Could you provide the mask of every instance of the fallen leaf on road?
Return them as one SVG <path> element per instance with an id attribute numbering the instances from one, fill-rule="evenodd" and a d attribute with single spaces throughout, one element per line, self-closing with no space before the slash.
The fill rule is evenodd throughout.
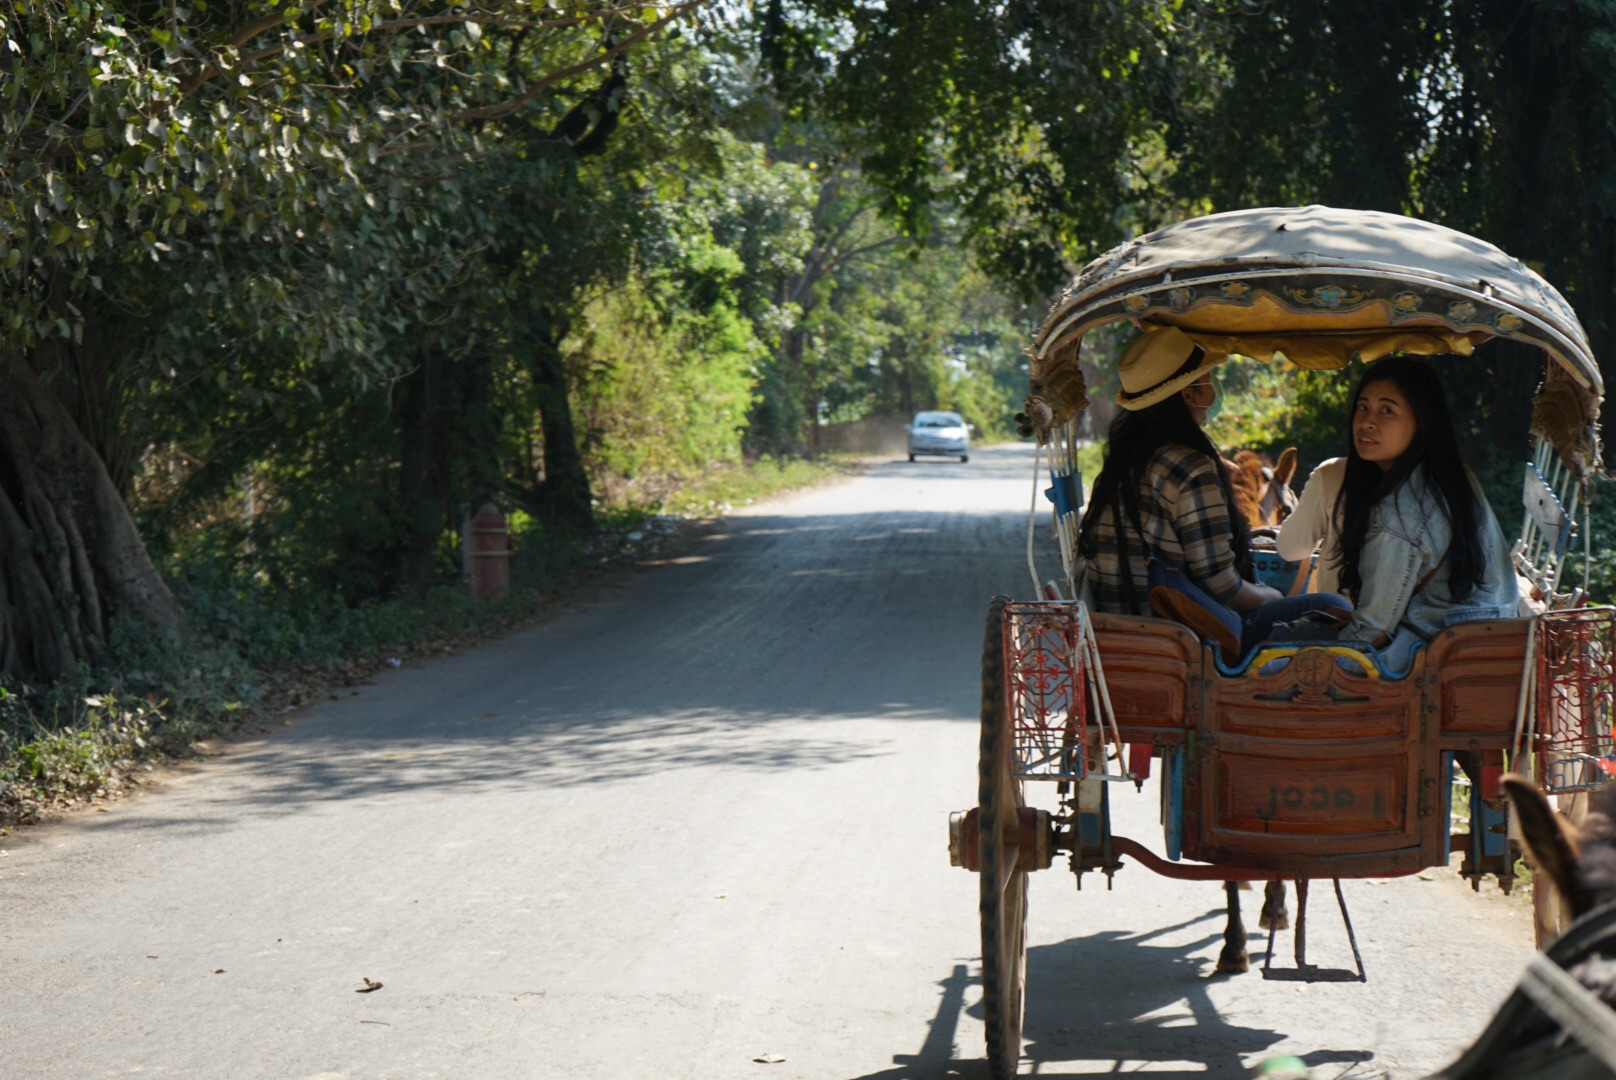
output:
<path id="1" fill-rule="evenodd" d="M 145 954 L 147 958 L 151 959 L 155 959 L 159 958 L 157 954 Z"/>
<path id="2" fill-rule="evenodd" d="M 771 1053 L 763 1053 L 752 1060 L 757 1063 L 767 1063 L 771 1064 L 784 1062 L 786 1060 L 783 1056 Z"/>
<path id="3" fill-rule="evenodd" d="M 378 981 L 374 981 L 367 977 L 362 977 L 362 981 L 365 985 L 361 988 L 356 988 L 355 992 L 362 993 L 369 993 L 382 988 L 384 983 Z"/>
<path id="4" fill-rule="evenodd" d="M 723 893 L 715 894 L 715 899 L 727 899 L 727 894 Z"/>
<path id="5" fill-rule="evenodd" d="M 212 973 L 217 974 L 225 973 L 225 969 L 219 968 L 221 969 L 213 969 Z"/>

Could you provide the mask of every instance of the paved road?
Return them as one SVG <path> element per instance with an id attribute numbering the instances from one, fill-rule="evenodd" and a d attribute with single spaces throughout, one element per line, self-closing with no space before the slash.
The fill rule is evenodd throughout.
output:
<path id="1" fill-rule="evenodd" d="M 254 1078 L 927 1078 L 983 1076 L 974 877 L 946 865 L 946 813 L 974 802 L 978 651 L 985 600 L 996 591 L 1027 592 L 1024 547 L 1030 456 L 1025 447 L 981 451 L 968 463 L 881 463 L 864 476 L 740 514 L 679 558 L 486 648 L 393 673 L 356 695 L 295 714 L 295 723 L 168 777 L 156 793 L 0 843 L 0 1076 L 13 1080 L 116 1076 Z M 1131 866 L 1110 892 L 1051 871 L 1033 879 L 1026 1071 L 1047 1075 L 1144 1070 L 1171 1076 L 1237 1076 L 1266 1053 L 1303 1053 L 1321 1077 L 1417 1076 L 1448 1061 L 1482 1026 L 1527 959 L 1528 924 L 1516 906 L 1471 894 L 1449 875 L 1347 888 L 1371 983 L 1302 985 L 1212 974 L 1222 924 L 1219 886 L 1167 882 Z M 1316 897 L 1311 942 L 1317 963 L 1346 965 L 1346 942 L 1321 901 Z M 1153 792 L 1118 798 L 1120 833 L 1159 838 Z"/>

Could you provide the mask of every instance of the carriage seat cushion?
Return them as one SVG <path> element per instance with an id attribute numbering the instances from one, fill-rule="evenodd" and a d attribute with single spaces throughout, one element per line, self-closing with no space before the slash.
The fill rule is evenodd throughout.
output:
<path id="1" fill-rule="evenodd" d="M 1149 597 L 1152 610 L 1160 617 L 1180 622 L 1196 632 L 1198 636 L 1215 641 L 1224 656 L 1233 659 L 1239 657 L 1243 628 L 1241 617 L 1231 608 L 1214 599 L 1181 572 L 1154 560 L 1148 567 Z"/>

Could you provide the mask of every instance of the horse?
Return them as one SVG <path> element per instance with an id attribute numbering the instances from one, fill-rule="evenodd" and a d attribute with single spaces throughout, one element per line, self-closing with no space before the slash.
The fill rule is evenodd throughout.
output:
<path id="1" fill-rule="evenodd" d="M 1238 450 L 1232 459 L 1225 458 L 1223 464 L 1229 475 L 1235 506 L 1251 529 L 1280 525 L 1297 506 L 1297 496 L 1290 486 L 1297 467 L 1297 450 L 1291 446 L 1282 452 L 1277 462 L 1264 454 L 1249 450 Z"/>
<path id="2" fill-rule="evenodd" d="M 1236 508 L 1251 529 L 1278 526 L 1295 508 L 1298 498 L 1289 485 L 1296 472 L 1297 452 L 1293 446 L 1282 452 L 1277 462 L 1262 453 L 1241 449 L 1230 459 L 1224 459 Z M 1228 918 L 1224 934 L 1224 944 L 1216 965 L 1216 972 L 1232 974 L 1249 971 L 1248 939 L 1241 912 L 1239 891 L 1249 885 L 1229 880 L 1225 885 Z M 1258 927 L 1272 932 L 1288 929 L 1290 925 L 1284 882 L 1277 879 L 1267 882 Z"/>
<path id="3" fill-rule="evenodd" d="M 1616 784 L 1594 790 L 1580 830 L 1571 824 L 1526 777 L 1508 773 L 1502 780 L 1537 872 L 1554 886 L 1576 922 L 1529 965 L 1526 974 L 1475 1044 L 1455 1062 L 1429 1080 L 1523 1080 L 1528 1077 L 1571 1079 L 1616 1076 L 1616 915 Z"/>
<path id="4" fill-rule="evenodd" d="M 1248 972 L 1250 962 L 1247 944 L 1247 932 L 1243 923 L 1239 891 L 1249 888 L 1249 882 L 1225 881 L 1225 888 L 1228 917 L 1224 934 L 1224 944 L 1214 970 L 1223 974 L 1236 974 Z M 1284 880 L 1272 879 L 1266 883 L 1263 904 L 1259 917 L 1259 928 L 1272 932 L 1288 929 L 1290 925 Z M 1299 896 L 1304 896 L 1305 880 L 1297 883 Z"/>

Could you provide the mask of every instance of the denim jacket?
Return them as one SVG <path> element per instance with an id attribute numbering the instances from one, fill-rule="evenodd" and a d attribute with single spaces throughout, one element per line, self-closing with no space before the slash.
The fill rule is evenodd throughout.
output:
<path id="1" fill-rule="evenodd" d="M 1422 467 L 1373 508 L 1368 534 L 1360 556 L 1361 585 L 1351 623 L 1342 629 L 1340 638 L 1375 642 L 1394 639 L 1390 650 L 1404 660 L 1418 641 L 1428 641 L 1447 625 L 1480 619 L 1514 617 L 1519 596 L 1510 551 L 1496 518 L 1473 475 L 1469 479 L 1477 497 L 1484 568 L 1483 579 L 1461 603 L 1452 599 L 1444 557 L 1451 538 L 1451 525 Z"/>

